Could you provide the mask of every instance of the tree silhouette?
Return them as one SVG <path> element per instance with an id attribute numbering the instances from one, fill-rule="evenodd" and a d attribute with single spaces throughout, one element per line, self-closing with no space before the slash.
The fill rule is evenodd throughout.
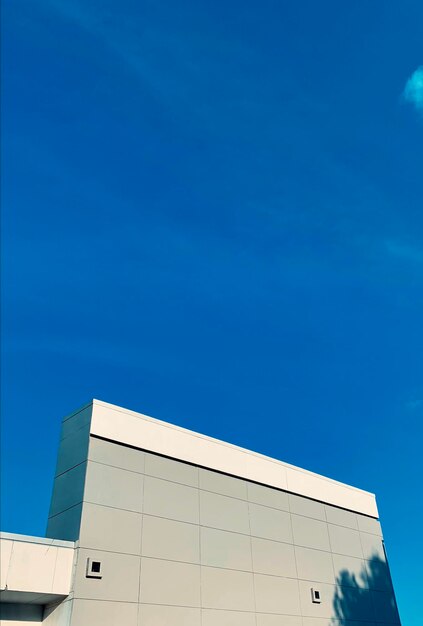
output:
<path id="1" fill-rule="evenodd" d="M 333 601 L 333 605 L 335 617 L 334 624 L 339 620 L 351 620 L 374 621 L 389 624 L 400 625 L 400 620 L 395 600 L 389 569 L 386 561 L 375 553 L 370 560 L 366 561 L 358 576 L 346 570 L 342 570 L 337 577 L 336 581 L 337 585 Z"/>

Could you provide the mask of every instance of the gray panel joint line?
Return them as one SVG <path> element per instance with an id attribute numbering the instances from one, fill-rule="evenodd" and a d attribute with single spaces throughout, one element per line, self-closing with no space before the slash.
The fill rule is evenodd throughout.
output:
<path id="1" fill-rule="evenodd" d="M 351 513 L 355 514 L 358 512 L 353 509 L 331 504 L 323 500 L 316 499 L 311 496 L 305 496 L 296 492 L 290 491 L 287 489 L 283 489 L 264 483 L 253 480 L 246 479 L 239 475 L 231 474 L 218 470 L 211 469 L 211 468 L 204 465 L 192 463 L 178 458 L 165 455 L 157 452 L 153 452 L 146 448 L 136 446 L 91 433 L 90 438 L 96 439 L 130 449 L 151 454 L 155 456 L 174 461 L 186 465 L 200 469 L 204 469 L 228 477 L 246 481 L 246 482 L 271 489 L 275 491 L 305 498 L 306 499 L 326 506 L 330 506 Z M 363 513 L 358 513 L 366 517 L 379 521 L 379 517 Z"/>

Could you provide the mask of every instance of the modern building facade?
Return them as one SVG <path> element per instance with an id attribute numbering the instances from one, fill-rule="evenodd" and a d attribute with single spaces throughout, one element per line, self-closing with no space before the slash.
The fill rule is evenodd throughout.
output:
<path id="1" fill-rule="evenodd" d="M 134 412 L 96 400 L 64 419 L 45 540 L 2 533 L 1 576 L 2 625 L 9 626 L 31 622 L 57 626 L 380 626 L 400 625 L 374 495 L 273 459 Z"/>

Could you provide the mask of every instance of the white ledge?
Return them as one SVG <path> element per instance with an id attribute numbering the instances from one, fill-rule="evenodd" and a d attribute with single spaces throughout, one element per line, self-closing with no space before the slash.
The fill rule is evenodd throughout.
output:
<path id="1" fill-rule="evenodd" d="M 373 517 L 378 517 L 375 495 L 362 490 L 266 456 L 168 423 L 157 419 L 97 400 L 93 400 L 90 430 L 90 434 L 190 463 L 304 496 Z"/>
<path id="2" fill-rule="evenodd" d="M 0 540 L 3 539 L 13 541 L 29 543 L 33 543 L 45 545 L 55 547 L 75 548 L 75 542 L 43 537 L 34 536 L 30 536 L 0 531 Z"/>

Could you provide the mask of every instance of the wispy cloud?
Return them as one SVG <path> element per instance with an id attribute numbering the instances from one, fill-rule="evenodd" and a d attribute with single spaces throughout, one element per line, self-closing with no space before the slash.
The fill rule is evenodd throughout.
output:
<path id="1" fill-rule="evenodd" d="M 415 106 L 416 109 L 423 112 L 423 64 L 417 68 L 407 81 L 403 93 L 403 97 L 405 101 Z"/>
<path id="2" fill-rule="evenodd" d="M 423 263 L 423 250 L 408 244 L 396 241 L 390 240 L 386 240 L 385 245 L 387 250 L 391 255 L 404 260 L 417 263 Z"/>
<path id="3" fill-rule="evenodd" d="M 418 398 L 413 398 L 406 402 L 406 408 L 411 411 L 415 411 L 421 409 L 423 406 L 423 400 Z"/>

